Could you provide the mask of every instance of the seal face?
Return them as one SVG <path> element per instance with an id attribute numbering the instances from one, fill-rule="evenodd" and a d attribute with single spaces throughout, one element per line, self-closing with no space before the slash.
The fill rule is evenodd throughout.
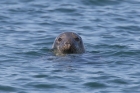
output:
<path id="1" fill-rule="evenodd" d="M 53 44 L 52 48 L 55 54 L 58 55 L 64 54 L 79 53 L 84 53 L 85 51 L 82 39 L 79 35 L 73 32 L 63 32 L 65 33 L 61 33 L 58 37 L 57 36 Z"/>

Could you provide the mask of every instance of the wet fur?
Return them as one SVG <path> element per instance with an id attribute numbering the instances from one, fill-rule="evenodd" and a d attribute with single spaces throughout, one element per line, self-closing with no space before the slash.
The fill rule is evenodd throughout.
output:
<path id="1" fill-rule="evenodd" d="M 84 53 L 85 51 L 82 39 L 79 35 L 73 32 L 63 32 L 65 33 L 61 33 L 58 37 L 57 36 L 53 44 L 52 48 L 55 54 L 58 55 L 64 54 L 79 53 Z"/>

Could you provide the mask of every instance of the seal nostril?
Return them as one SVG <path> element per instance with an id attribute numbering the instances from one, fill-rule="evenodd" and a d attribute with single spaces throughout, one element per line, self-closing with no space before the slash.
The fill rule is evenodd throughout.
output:
<path id="1" fill-rule="evenodd" d="M 65 41 L 65 44 L 69 44 L 71 43 L 67 41 L 66 43 Z"/>
<path id="2" fill-rule="evenodd" d="M 65 42 L 65 48 L 66 46 L 68 50 L 69 49 L 71 45 L 70 42 Z"/>

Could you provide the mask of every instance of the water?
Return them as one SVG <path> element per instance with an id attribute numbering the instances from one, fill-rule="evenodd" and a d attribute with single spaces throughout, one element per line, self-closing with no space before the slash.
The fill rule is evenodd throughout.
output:
<path id="1" fill-rule="evenodd" d="M 0 51 L 0 93 L 78 93 L 76 92 L 83 93 L 140 93 L 140 70 L 139 72 L 140 64 L 140 6 L 139 8 L 140 2 L 139 0 L 0 0 Z M 64 56 L 65 57 L 56 56 L 50 51 L 54 40 L 57 35 L 65 31 L 72 31 L 78 33 L 83 39 L 86 50 L 86 53 L 82 54 L 75 54 Z"/>

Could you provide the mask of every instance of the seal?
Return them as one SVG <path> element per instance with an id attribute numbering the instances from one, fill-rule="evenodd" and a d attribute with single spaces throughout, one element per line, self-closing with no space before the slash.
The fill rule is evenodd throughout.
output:
<path id="1" fill-rule="evenodd" d="M 52 49 L 56 55 L 68 54 L 77 53 L 84 53 L 85 51 L 84 45 L 81 37 L 77 34 L 73 32 L 65 32 L 61 33 L 58 37 L 57 36 L 53 44 Z"/>

